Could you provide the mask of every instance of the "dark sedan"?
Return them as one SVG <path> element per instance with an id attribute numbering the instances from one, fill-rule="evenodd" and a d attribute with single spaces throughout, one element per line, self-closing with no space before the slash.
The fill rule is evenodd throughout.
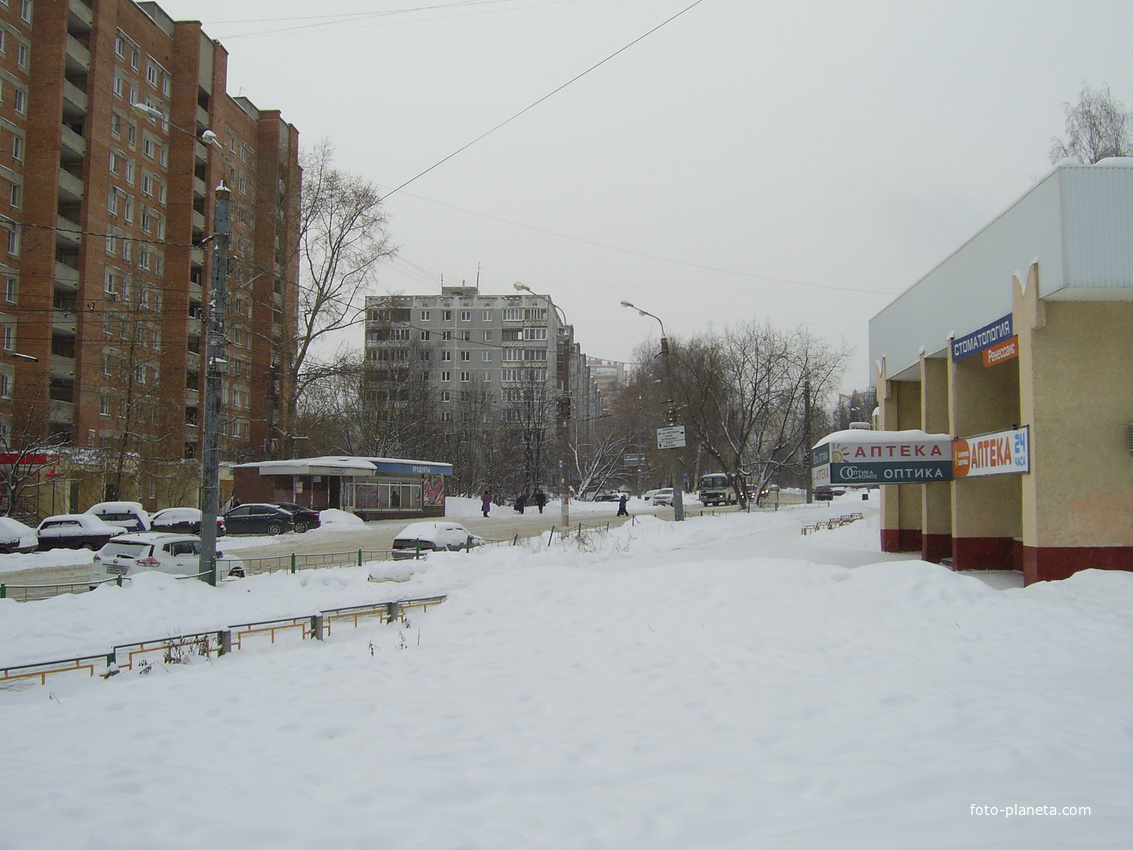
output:
<path id="1" fill-rule="evenodd" d="M 280 507 L 291 512 L 294 529 L 297 533 L 304 533 L 309 529 L 318 528 L 321 524 L 321 520 L 319 512 L 310 508 L 304 507 L 295 503 L 275 503 Z"/>
<path id="2" fill-rule="evenodd" d="M 228 535 L 247 534 L 260 534 L 273 536 L 294 530 L 294 526 L 291 513 L 278 505 L 259 503 L 251 503 L 238 506 L 223 514 Z"/>

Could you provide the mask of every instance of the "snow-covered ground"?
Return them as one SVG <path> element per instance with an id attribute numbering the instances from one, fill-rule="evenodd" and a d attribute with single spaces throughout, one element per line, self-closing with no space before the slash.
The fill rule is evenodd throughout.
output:
<path id="1" fill-rule="evenodd" d="M 160 575 L 143 576 L 128 586 L 27 604 L 0 599 L 0 666 L 107 650 L 115 644 L 348 605 L 445 593 L 448 601 L 401 624 L 336 628 L 325 642 L 297 641 L 102 679 L 69 674 L 40 685 L 0 690 L 0 848 L 504 848 L 1015 848 L 1128 847 L 1133 839 L 1133 620 L 1133 574 L 1089 570 L 1063 582 L 1008 588 L 916 560 L 888 560 L 878 552 L 876 518 L 803 537 L 796 528 L 814 507 L 667 522 L 647 516 L 601 537 L 431 556 L 427 561 L 254 577 L 213 587 Z M 864 507 L 856 496 L 835 513 Z"/>

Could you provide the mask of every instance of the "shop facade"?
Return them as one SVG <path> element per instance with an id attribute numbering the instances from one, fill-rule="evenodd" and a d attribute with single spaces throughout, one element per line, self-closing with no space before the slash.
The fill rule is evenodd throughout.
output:
<path id="1" fill-rule="evenodd" d="M 876 368 L 880 428 L 948 434 L 953 441 L 954 473 L 951 480 L 883 485 L 881 544 L 884 551 L 919 551 L 927 561 L 949 561 L 955 569 L 1021 569 L 1026 582 L 1063 578 L 1083 568 L 1133 569 L 1133 160 L 1121 159 L 1090 166 L 1062 164 L 870 322 L 870 352 Z"/>
<path id="2" fill-rule="evenodd" d="M 247 463 L 233 469 L 233 497 L 240 502 L 292 502 L 317 510 L 332 508 L 353 513 L 365 520 L 439 517 L 445 514 L 445 478 L 452 475 L 452 464 L 400 459 L 333 456 Z"/>

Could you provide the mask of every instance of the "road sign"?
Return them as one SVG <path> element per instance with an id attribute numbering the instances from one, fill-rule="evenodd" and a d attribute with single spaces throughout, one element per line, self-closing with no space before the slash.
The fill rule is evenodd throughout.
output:
<path id="1" fill-rule="evenodd" d="M 662 450 L 667 449 L 682 448 L 686 446 L 685 431 L 685 426 L 670 426 L 658 428 L 656 432 L 658 449 Z"/>
<path id="2" fill-rule="evenodd" d="M 646 456 L 643 454 L 626 454 L 624 457 L 624 464 L 627 466 L 641 466 L 645 464 L 646 460 Z"/>

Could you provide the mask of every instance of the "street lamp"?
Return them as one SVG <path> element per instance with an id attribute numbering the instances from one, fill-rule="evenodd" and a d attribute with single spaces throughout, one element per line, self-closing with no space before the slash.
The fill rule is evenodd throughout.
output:
<path id="1" fill-rule="evenodd" d="M 214 232 L 206 241 L 211 242 L 213 249 L 212 277 L 211 281 L 203 422 L 201 489 L 202 500 L 199 562 L 208 574 L 208 582 L 215 587 L 217 579 L 216 558 L 216 536 L 219 507 L 220 426 L 223 375 L 227 370 L 226 320 L 228 299 L 227 282 L 230 229 L 231 192 L 222 181 L 215 190 Z M 161 122 L 163 126 L 192 137 L 212 147 L 219 148 L 220 144 L 215 133 L 207 128 L 200 135 L 170 122 L 161 111 L 145 103 L 135 102 L 130 105 L 138 114 Z"/>
<path id="2" fill-rule="evenodd" d="M 561 375 L 562 385 L 557 419 L 561 449 L 560 466 L 561 514 L 560 520 L 565 534 L 570 523 L 569 465 L 570 467 L 569 441 L 571 410 L 570 375 L 570 361 L 571 345 L 565 334 L 565 329 L 569 327 L 564 313 L 547 295 L 536 293 L 523 283 L 515 282 L 512 286 L 518 291 L 527 292 L 543 299 L 560 314 L 564 333 L 560 334 L 557 346 L 563 356 L 556 361 L 561 364 Z"/>
<path id="3" fill-rule="evenodd" d="M 658 316 L 640 308 L 628 301 L 622 300 L 621 306 L 637 310 L 640 316 L 653 318 L 659 323 L 661 330 L 661 337 L 660 341 L 666 374 L 667 391 L 669 396 L 669 404 L 668 417 L 670 426 L 678 426 L 670 347 L 663 322 Z M 684 446 L 683 439 L 680 445 L 669 449 L 672 453 L 670 462 L 673 486 L 674 521 L 684 521 L 684 513 L 682 482 L 682 472 L 680 462 L 680 451 Z"/>

